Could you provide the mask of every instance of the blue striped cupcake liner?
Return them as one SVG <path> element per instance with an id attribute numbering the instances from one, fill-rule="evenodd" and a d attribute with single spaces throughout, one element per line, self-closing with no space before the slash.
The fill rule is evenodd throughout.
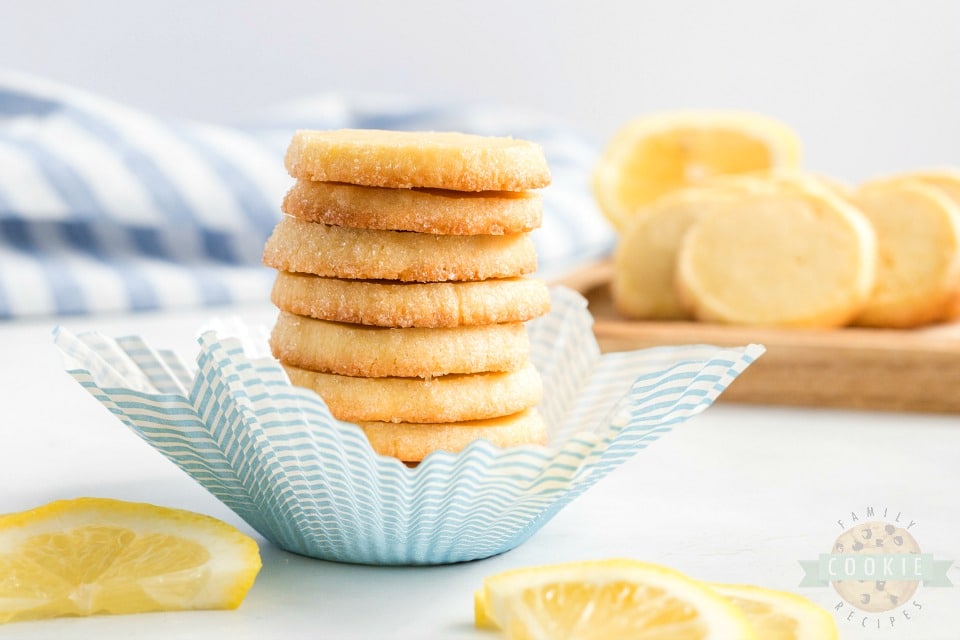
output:
<path id="1" fill-rule="evenodd" d="M 426 565 L 474 560 L 506 552 L 530 538 L 563 507 L 673 427 L 703 411 L 764 349 L 756 344 L 734 349 L 705 346 L 670 347 L 601 355 L 592 333 L 592 318 L 582 297 L 568 289 L 554 288 L 550 314 L 529 323 L 533 361 L 543 376 L 544 396 L 540 409 L 548 426 L 548 445 L 500 449 L 480 439 L 459 453 L 434 452 L 415 468 L 374 453 L 358 426 L 334 419 L 321 398 L 312 391 L 291 386 L 281 366 L 269 355 L 265 329 L 251 329 L 238 321 L 215 323 L 200 336 L 195 368 L 168 350 L 156 350 L 136 336 L 111 339 L 93 332 L 76 336 L 59 327 L 54 334 L 70 374 L 121 421 L 197 481 L 275 545 L 295 553 L 334 561 L 383 565 Z"/>

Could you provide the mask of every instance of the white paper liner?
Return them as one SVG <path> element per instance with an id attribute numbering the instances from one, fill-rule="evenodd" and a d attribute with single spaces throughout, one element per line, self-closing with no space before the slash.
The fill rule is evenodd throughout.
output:
<path id="1" fill-rule="evenodd" d="M 764 349 L 756 344 L 740 348 L 684 346 L 600 355 L 584 299 L 568 289 L 553 289 L 551 314 L 529 323 L 533 360 L 544 378 L 544 398 L 541 409 L 548 426 L 549 445 L 499 449 L 480 439 L 458 454 L 435 452 L 414 468 L 373 452 L 358 426 L 333 419 L 322 399 L 311 391 L 291 386 L 280 364 L 268 355 L 265 329 L 253 330 L 236 321 L 216 324 L 200 336 L 195 369 L 169 351 L 153 349 L 137 336 L 109 339 L 93 332 L 76 336 L 59 327 L 54 334 L 69 373 L 120 420 L 215 495 L 275 545 L 300 554 L 336 561 L 372 564 L 438 564 L 479 559 L 507 551 L 528 539 L 565 505 L 674 426 L 703 411 Z"/>

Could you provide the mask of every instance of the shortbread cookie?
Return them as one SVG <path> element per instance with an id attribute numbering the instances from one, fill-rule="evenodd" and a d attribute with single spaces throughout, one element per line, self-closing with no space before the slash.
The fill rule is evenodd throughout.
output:
<path id="1" fill-rule="evenodd" d="M 422 283 L 403 283 L 325 278 L 308 274 L 278 272 L 270 299 L 280 310 L 324 320 L 388 327 L 418 327 L 431 328 L 464 326 L 526 321 L 547 313 L 550 305 L 549 290 L 542 281 L 532 278 L 493 279 L 472 282 Z"/>
<path id="2" fill-rule="evenodd" d="M 741 185 L 687 188 L 667 195 L 634 214 L 613 255 L 614 270 L 611 285 L 611 294 L 617 310 L 626 317 L 641 319 L 685 319 L 690 316 L 676 295 L 675 280 L 677 254 L 685 233 L 697 219 L 717 209 L 716 204 L 741 198 Z"/>
<path id="3" fill-rule="evenodd" d="M 541 225 L 543 208 L 542 197 L 538 192 L 470 192 L 430 189 L 395 189 L 299 180 L 287 193 L 282 206 L 284 212 L 299 219 L 346 227 L 406 231 L 443 235 L 502 235 L 531 231 Z"/>
<path id="4" fill-rule="evenodd" d="M 680 298 L 697 319 L 722 323 L 820 328 L 843 326 L 857 315 L 869 296 L 874 280 L 876 243 L 874 233 L 863 213 L 833 195 L 796 192 L 777 195 L 751 195 L 723 205 L 718 211 L 697 221 L 684 237 L 678 257 L 677 285 Z"/>
<path id="5" fill-rule="evenodd" d="M 960 208 L 940 190 L 925 183 L 893 179 L 874 182 L 861 187 L 852 201 L 869 219 L 876 233 L 878 255 L 876 283 L 872 294 L 856 321 L 859 325 L 895 328 L 908 328 L 936 322 L 949 316 L 960 281 Z"/>
<path id="6" fill-rule="evenodd" d="M 892 180 L 896 179 L 920 182 L 929 186 L 932 186 L 942 190 L 957 206 L 960 206 L 960 168 L 946 168 L 920 170 L 906 173 L 890 178 Z"/>
<path id="7" fill-rule="evenodd" d="M 529 141 L 446 132 L 407 132 L 372 130 L 313 131 L 303 130 L 295 133 L 286 153 L 286 167 L 290 175 L 297 179 L 396 188 L 426 187 L 462 191 L 522 191 L 544 187 L 550 183 L 550 173 L 541 147 Z"/>
<path id="8" fill-rule="evenodd" d="M 687 319 L 689 315 L 677 296 L 675 282 L 676 260 L 680 244 L 686 232 L 695 221 L 717 209 L 717 204 L 723 201 L 733 205 L 741 198 L 765 194 L 772 195 L 797 193 L 815 195 L 848 193 L 842 184 L 816 175 L 792 170 L 781 169 L 768 171 L 714 176 L 695 186 L 672 192 L 636 212 L 626 229 L 614 253 L 614 274 L 611 284 L 611 293 L 617 310 L 625 316 L 640 319 Z"/>
<path id="9" fill-rule="evenodd" d="M 408 232 L 349 228 L 333 226 L 286 217 L 276 227 L 266 244 L 263 260 L 264 265 L 284 271 L 308 273 L 328 277 L 355 279 L 377 279 L 416 282 L 462 281 L 512 277 L 528 274 L 536 270 L 537 260 L 534 244 L 527 233 L 504 235 L 445 236 Z"/>
<path id="10" fill-rule="evenodd" d="M 354 377 L 310 371 L 289 365 L 284 365 L 291 382 L 295 385 L 312 389 L 322 397 L 335 417 L 341 420 L 422 423 L 442 423 L 484 419 L 512 414 L 539 404 L 542 393 L 542 385 L 536 369 L 529 363 L 516 371 L 506 372 L 446 375 L 430 379 L 389 377 L 383 378 Z"/>
<path id="11" fill-rule="evenodd" d="M 903 174 L 899 178 L 914 181 L 918 181 L 924 184 L 938 188 L 951 199 L 956 206 L 960 208 L 960 168 L 954 167 L 941 167 L 941 168 L 916 171 Z M 946 319 L 951 320 L 960 319 L 960 289 L 958 289 L 951 304 L 951 309 Z"/>
<path id="12" fill-rule="evenodd" d="M 852 189 L 846 184 L 830 176 L 787 167 L 775 167 L 767 170 L 743 173 L 716 175 L 705 180 L 699 184 L 711 186 L 740 186 L 747 190 L 755 193 L 768 191 L 783 192 L 795 191 L 806 192 L 813 191 L 822 192 L 824 189 L 836 197 L 847 199 L 852 195 Z"/>
<path id="13" fill-rule="evenodd" d="M 529 409 L 513 415 L 483 420 L 441 424 L 392 423 L 388 422 L 363 422 L 359 423 L 375 451 L 381 455 L 391 456 L 407 462 L 420 462 L 430 453 L 440 450 L 457 453 L 476 439 L 486 439 L 499 448 L 529 444 L 545 445 L 547 437 L 545 424 L 536 409 Z"/>
<path id="14" fill-rule="evenodd" d="M 796 188 L 807 191 L 819 189 L 825 189 L 833 195 L 842 199 L 849 199 L 853 192 L 850 186 L 842 181 L 830 176 L 818 173 L 812 173 L 795 169 L 780 167 L 769 170 L 765 173 L 768 178 L 783 187 L 790 188 Z"/>
<path id="15" fill-rule="evenodd" d="M 377 377 L 430 377 L 456 373 L 515 371 L 525 365 L 530 351 L 530 344 L 524 323 L 506 323 L 493 325 L 431 329 L 417 328 L 386 328 L 324 321 L 281 312 L 271 334 L 270 343 L 273 355 L 283 363 L 306 369 L 352 376 Z"/>

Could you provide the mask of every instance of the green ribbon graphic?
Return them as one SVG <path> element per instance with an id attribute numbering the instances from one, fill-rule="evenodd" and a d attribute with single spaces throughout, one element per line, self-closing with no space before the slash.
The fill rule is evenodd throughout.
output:
<path id="1" fill-rule="evenodd" d="M 922 581 L 925 587 L 948 587 L 953 586 L 946 573 L 953 565 L 953 560 L 934 560 L 933 554 L 821 554 L 817 560 L 798 561 L 804 571 L 804 576 L 799 586 L 804 587 L 826 586 L 832 581 L 855 580 L 887 580 L 892 581 L 911 580 Z"/>

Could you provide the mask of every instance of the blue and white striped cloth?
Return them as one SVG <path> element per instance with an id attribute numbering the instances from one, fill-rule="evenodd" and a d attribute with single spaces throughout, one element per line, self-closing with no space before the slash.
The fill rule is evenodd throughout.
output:
<path id="1" fill-rule="evenodd" d="M 478 106 L 430 106 L 396 97 L 327 95 L 277 109 L 249 126 L 227 127 L 162 119 L 82 91 L 21 74 L 0 71 L 0 319 L 42 315 L 147 310 L 183 306 L 266 300 L 273 273 L 259 264 L 263 243 L 280 216 L 279 202 L 292 181 L 283 170 L 282 155 L 294 129 L 373 128 L 416 130 L 455 130 L 490 135 L 510 135 L 542 143 L 554 177 L 553 185 L 544 191 L 545 221 L 534 237 L 540 255 L 541 275 L 548 278 L 609 252 L 614 234 L 596 209 L 588 187 L 589 170 L 596 157 L 596 147 L 565 125 L 531 112 Z"/>

